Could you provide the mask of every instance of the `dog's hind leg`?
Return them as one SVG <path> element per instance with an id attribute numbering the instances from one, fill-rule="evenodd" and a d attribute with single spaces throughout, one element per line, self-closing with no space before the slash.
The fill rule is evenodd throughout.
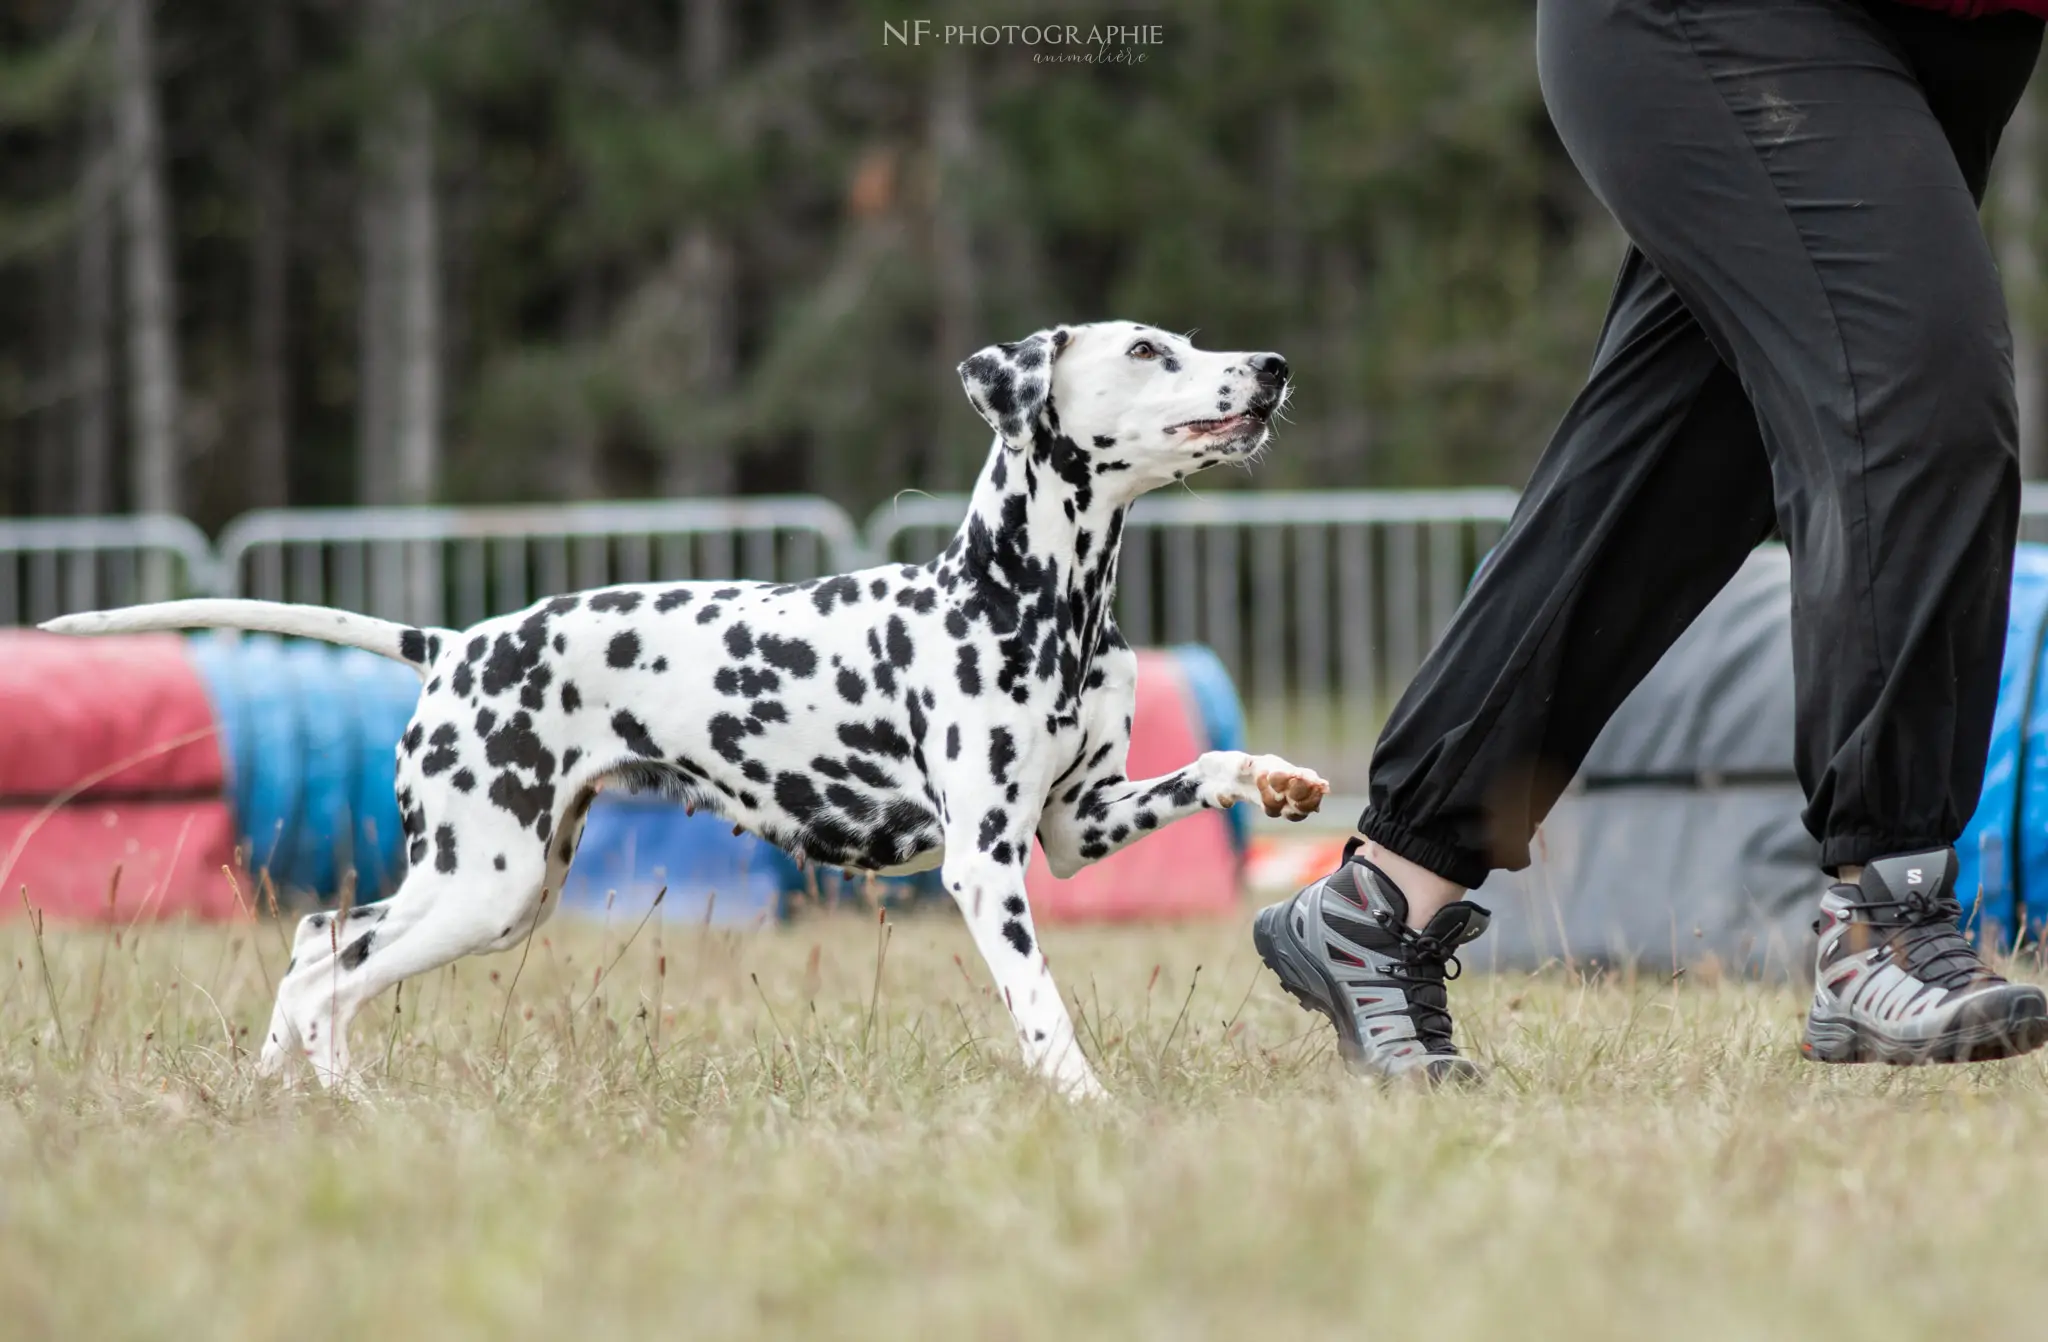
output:
<path id="1" fill-rule="evenodd" d="M 303 968 L 308 972 L 332 959 L 363 930 L 382 925 L 391 912 L 395 897 L 349 910 L 315 912 L 302 918 L 297 926 L 285 977 L 289 979 Z M 281 986 L 259 1058 L 259 1072 L 271 1076 L 282 1070 L 290 1055 L 304 1047 L 289 1013 L 283 1010 L 286 998 Z"/>
<path id="2" fill-rule="evenodd" d="M 983 823 L 985 811 L 977 810 L 971 820 L 948 824 L 942 879 L 963 913 L 975 943 L 993 975 L 999 996 L 1009 1011 L 1026 1063 L 1069 1098 L 1099 1098 L 1107 1095 L 1079 1045 L 1073 1023 L 1038 942 L 1023 878 L 1031 850 L 1029 822 L 1004 827 L 999 835 Z"/>
<path id="3" fill-rule="evenodd" d="M 575 794 L 548 825 L 552 840 L 544 844 L 525 826 L 509 831 L 501 811 L 480 807 L 469 797 L 453 792 L 430 800 L 436 815 L 433 863 L 415 866 L 391 899 L 355 911 L 342 922 L 329 914 L 314 914 L 301 922 L 292 964 L 280 988 L 260 1066 L 266 1073 L 280 1070 L 291 1052 L 303 1050 L 324 1085 L 350 1080 L 347 1027 L 360 1006 L 383 989 L 471 954 L 508 949 L 523 942 L 556 909 L 593 794 L 586 789 Z"/>
<path id="4" fill-rule="evenodd" d="M 302 1049 L 323 1085 L 352 1080 L 347 1037 L 348 1026 L 360 1006 L 383 989 L 471 954 L 519 943 L 551 910 L 557 895 L 545 883 L 549 866 L 540 844 L 528 833 L 506 855 L 507 867 L 445 873 L 431 868 L 413 868 L 375 926 L 366 927 L 352 918 L 338 935 L 299 957 L 279 987 L 271 1032 L 265 1044 L 262 1070 L 277 1071 L 292 1049 Z"/>

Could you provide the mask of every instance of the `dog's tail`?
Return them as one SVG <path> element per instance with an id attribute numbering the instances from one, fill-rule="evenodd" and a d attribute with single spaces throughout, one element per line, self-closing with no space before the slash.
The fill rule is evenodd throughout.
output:
<path id="1" fill-rule="evenodd" d="M 245 599 L 189 599 L 154 603 L 113 610 L 66 615 L 41 624 L 43 630 L 65 634 L 92 635 L 199 628 L 223 628 L 310 638 L 366 650 L 408 664 L 422 675 L 454 637 L 452 631 L 411 626 L 326 607 Z"/>

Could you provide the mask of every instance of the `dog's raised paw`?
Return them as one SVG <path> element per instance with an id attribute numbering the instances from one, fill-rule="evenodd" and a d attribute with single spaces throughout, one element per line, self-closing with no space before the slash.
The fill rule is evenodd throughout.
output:
<path id="1" fill-rule="evenodd" d="M 1318 810 L 1329 789 L 1328 782 L 1312 770 L 1293 765 L 1277 757 L 1266 756 L 1255 758 L 1255 781 L 1261 803 L 1267 816 L 1297 822 Z"/>

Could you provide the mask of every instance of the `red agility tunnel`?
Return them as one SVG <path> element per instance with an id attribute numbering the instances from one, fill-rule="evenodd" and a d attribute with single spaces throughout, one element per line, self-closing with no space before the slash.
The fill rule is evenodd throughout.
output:
<path id="1" fill-rule="evenodd" d="M 26 631 L 0 631 L 0 895 L 0 911 L 20 911 L 23 887 L 35 908 L 64 919 L 222 918 L 236 915 L 239 903 L 221 870 L 235 859 L 236 826 L 225 796 L 225 775 L 213 708 L 178 636 L 164 635 L 77 639 Z M 115 867 L 121 868 L 117 900 L 108 904 Z"/>
<path id="2" fill-rule="evenodd" d="M 1041 850 L 1036 850 L 1026 879 L 1034 918 L 1043 922 L 1157 920 L 1236 913 L 1241 859 L 1225 812 L 1204 811 L 1162 828 L 1064 881 L 1053 877 Z M 1210 748 L 1238 748 L 1237 742 L 1215 740 L 1201 685 L 1192 674 L 1189 653 L 1184 651 L 1140 650 L 1127 776 L 1136 779 L 1156 777 L 1186 766 Z"/>

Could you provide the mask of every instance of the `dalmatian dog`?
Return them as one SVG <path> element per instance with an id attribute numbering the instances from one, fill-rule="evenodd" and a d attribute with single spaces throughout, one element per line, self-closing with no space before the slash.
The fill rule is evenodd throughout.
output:
<path id="1" fill-rule="evenodd" d="M 258 1065 L 272 1074 L 303 1052 L 324 1084 L 350 1081 L 349 1020 L 374 993 L 466 955 L 518 946 L 553 912 L 595 792 L 607 783 L 657 791 L 718 814 L 812 862 L 886 874 L 939 866 L 1011 1018 L 1027 1064 L 1069 1097 L 1101 1095 L 1034 928 L 1024 880 L 1035 837 L 1061 877 L 1183 816 L 1244 801 L 1294 821 L 1317 809 L 1328 787 L 1317 774 L 1274 756 L 1215 751 L 1162 778 L 1125 777 L 1136 660 L 1111 614 L 1120 542 L 1128 508 L 1145 491 L 1260 452 L 1288 392 L 1288 366 L 1278 354 L 1202 351 L 1180 336 L 1124 321 L 1059 327 L 977 352 L 958 367 L 968 398 L 997 434 L 964 523 L 937 559 L 798 583 L 700 581 L 625 585 L 552 598 L 461 632 L 406 626 L 327 608 L 243 600 L 176 601 L 54 619 L 43 628 L 78 635 L 211 626 L 311 637 L 371 650 L 414 666 L 426 685 L 397 751 L 397 795 L 410 866 L 397 893 L 377 904 L 302 920 Z"/>

